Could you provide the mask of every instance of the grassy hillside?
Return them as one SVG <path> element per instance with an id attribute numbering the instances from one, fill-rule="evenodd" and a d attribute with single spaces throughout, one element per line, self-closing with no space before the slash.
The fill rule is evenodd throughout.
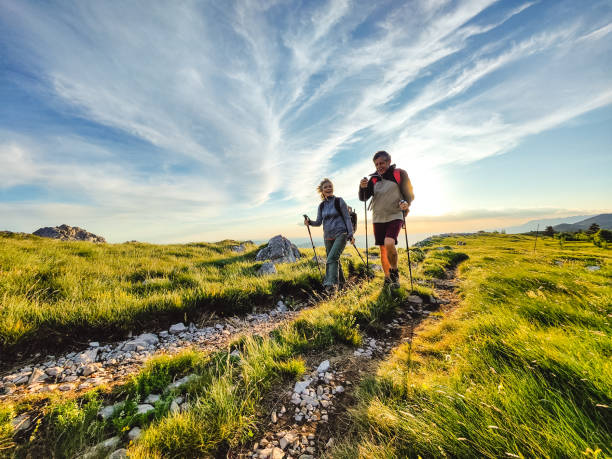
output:
<path id="1" fill-rule="evenodd" d="M 401 344 L 375 373 L 360 381 L 356 405 L 336 436 L 344 440 L 331 454 L 336 457 L 607 457 L 611 456 L 612 347 L 610 319 L 612 312 L 612 252 L 586 243 L 565 243 L 563 247 L 550 238 L 538 241 L 538 251 L 533 254 L 533 237 L 485 234 L 460 238 L 466 245 L 456 246 L 457 239 L 434 240 L 431 246 L 412 255 L 421 262 L 415 272 L 417 294 L 430 295 L 429 282 L 459 261 L 461 305 L 445 314 L 432 314 L 417 331 L 413 346 Z M 380 273 L 375 281 L 357 287 L 301 313 L 298 318 L 267 336 L 245 338 L 216 353 L 188 352 L 175 357 L 157 357 L 129 383 L 111 390 L 97 389 L 81 396 L 38 395 L 12 404 L 0 405 L 0 449 L 18 457 L 69 457 L 104 439 L 118 434 L 132 457 L 174 457 L 219 455 L 255 441 L 267 416 L 262 410 L 263 401 L 305 371 L 304 358 L 339 344 L 359 347 L 365 334 L 378 329 L 393 318 L 409 292 L 403 289 L 391 295 L 382 289 Z M 190 410 L 171 414 L 168 406 L 177 393 L 166 393 L 148 416 L 136 415 L 136 403 L 185 374 L 198 375 L 178 392 L 190 399 Z M 39 413 L 37 428 L 25 438 L 13 439 L 9 420 L 24 411 Z M 106 422 L 95 417 L 99 407 L 120 400 L 125 404 Z M 143 428 L 142 438 L 128 445 L 126 432 L 136 424 Z M 407 285 L 407 265 L 400 266 Z M 240 349 L 240 357 L 231 356 L 230 351 Z"/>
<path id="2" fill-rule="evenodd" d="M 557 241 L 547 238 L 538 242 L 538 251 L 533 253 L 534 238 L 525 236 L 481 235 L 462 238 L 467 244 L 460 249 L 470 256 L 460 267 L 462 302 L 460 307 L 436 321 L 427 322 L 419 331 L 411 349 L 408 343 L 397 348 L 376 374 L 361 384 L 360 402 L 353 414 L 353 436 L 335 450 L 335 456 L 343 458 L 366 457 L 610 457 L 612 453 L 612 327 L 612 252 L 586 243 L 566 243 L 561 249 Z M 455 246 L 456 239 L 450 238 L 435 242 Z"/>
<path id="3" fill-rule="evenodd" d="M 212 311 L 232 314 L 246 311 L 283 293 L 299 294 L 302 289 L 310 290 L 320 282 L 318 275 L 306 258 L 294 264 L 277 266 L 278 274 L 260 277 L 255 274 L 262 263 L 254 261 L 258 246 L 246 245 L 246 252 L 236 253 L 231 250 L 237 241 L 180 245 L 156 245 L 140 243 L 110 244 L 96 244 L 85 242 L 65 242 L 24 235 L 0 236 L 0 353 L 27 346 L 52 345 L 79 340 L 109 339 L 125 335 L 126 331 L 167 324 L 172 321 L 195 320 L 201 312 Z"/>

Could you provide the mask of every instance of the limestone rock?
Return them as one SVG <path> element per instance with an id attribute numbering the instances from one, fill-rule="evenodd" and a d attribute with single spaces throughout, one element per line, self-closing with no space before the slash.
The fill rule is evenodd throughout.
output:
<path id="1" fill-rule="evenodd" d="M 270 239 L 267 246 L 258 252 L 256 258 L 257 261 L 263 261 L 268 260 L 274 263 L 288 263 L 297 261 L 301 256 L 297 247 L 286 238 L 281 235 L 277 235 Z"/>
<path id="2" fill-rule="evenodd" d="M 123 448 L 116 450 L 108 456 L 108 459 L 125 459 L 128 457 L 127 454 L 127 449 Z"/>
<path id="3" fill-rule="evenodd" d="M 305 381 L 300 381 L 295 383 L 294 390 L 295 393 L 299 394 L 303 393 L 310 384 L 313 381 L 309 379 Z"/>
<path id="4" fill-rule="evenodd" d="M 176 334 L 184 332 L 188 329 L 187 328 L 183 323 L 179 323 L 172 325 L 169 330 L 170 333 L 172 334 Z"/>
<path id="5" fill-rule="evenodd" d="M 327 372 L 330 366 L 330 364 L 329 360 L 324 360 L 318 367 L 316 371 L 318 372 L 316 373 L 323 373 Z"/>
<path id="6" fill-rule="evenodd" d="M 57 376 L 61 375 L 64 370 L 62 367 L 50 367 L 45 370 L 45 374 L 46 373 L 53 378 L 57 377 Z"/>
<path id="7" fill-rule="evenodd" d="M 140 404 L 138 405 L 137 406 L 137 414 L 145 414 L 155 409 L 154 408 L 152 405 L 148 404 Z"/>
<path id="8" fill-rule="evenodd" d="M 78 227 L 73 227 L 64 224 L 57 227 L 44 227 L 37 230 L 32 234 L 42 237 L 57 239 L 64 241 L 88 241 L 98 243 L 104 243 L 107 241 L 103 238 Z"/>
<path id="9" fill-rule="evenodd" d="M 117 404 L 113 405 L 111 405 L 103 407 L 99 410 L 98 415 L 100 417 L 104 420 L 105 420 L 110 417 L 111 417 L 114 411 L 117 406 Z"/>
<path id="10" fill-rule="evenodd" d="M 126 342 L 123 347 L 124 350 L 129 352 L 142 350 L 146 349 L 147 345 L 147 343 L 143 341 L 141 341 L 137 339 L 138 340 L 134 340 Z"/>
<path id="11" fill-rule="evenodd" d="M 28 385 L 31 385 L 36 383 L 45 381 L 48 378 L 44 371 L 38 368 L 35 368 L 30 376 L 28 383 Z"/>
<path id="12" fill-rule="evenodd" d="M 16 434 L 17 433 L 23 431 L 24 431 L 30 428 L 32 424 L 30 418 L 27 414 L 23 414 L 18 416 L 11 420 L 11 424 Z"/>
<path id="13" fill-rule="evenodd" d="M 75 363 L 80 364 L 87 364 L 95 362 L 98 352 L 98 348 L 93 348 L 79 354 L 73 359 Z"/>
<path id="14" fill-rule="evenodd" d="M 97 371 L 97 367 L 93 364 L 88 364 L 82 367 L 82 372 L 83 376 L 88 376 L 96 372 Z"/>
<path id="15" fill-rule="evenodd" d="M 149 345 L 154 345 L 159 343 L 159 337 L 156 335 L 152 333 L 144 333 L 140 335 L 136 338 L 140 341 L 144 342 Z"/>
<path id="16" fill-rule="evenodd" d="M 416 295 L 410 295 L 407 299 L 408 302 L 416 304 L 422 304 L 423 302 L 422 298 Z"/>
<path id="17" fill-rule="evenodd" d="M 276 274 L 277 272 L 275 265 L 271 262 L 265 262 L 260 268 L 257 273 L 259 275 L 265 275 Z"/>
<path id="18" fill-rule="evenodd" d="M 160 398 L 160 395 L 156 394 L 149 394 L 145 400 L 145 403 L 150 404 L 154 404 L 158 402 Z"/>
<path id="19" fill-rule="evenodd" d="M 133 441 L 139 438 L 142 433 L 141 429 L 139 427 L 135 427 L 131 429 L 128 434 L 128 439 Z"/>

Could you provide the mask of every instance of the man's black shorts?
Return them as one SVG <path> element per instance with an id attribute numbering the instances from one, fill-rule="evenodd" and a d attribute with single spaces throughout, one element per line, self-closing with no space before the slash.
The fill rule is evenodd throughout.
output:
<path id="1" fill-rule="evenodd" d="M 398 242 L 397 238 L 400 231 L 403 225 L 403 220 L 398 219 L 383 223 L 374 223 L 375 245 L 380 246 L 384 245 L 384 241 L 386 237 L 394 239 L 396 246 Z"/>

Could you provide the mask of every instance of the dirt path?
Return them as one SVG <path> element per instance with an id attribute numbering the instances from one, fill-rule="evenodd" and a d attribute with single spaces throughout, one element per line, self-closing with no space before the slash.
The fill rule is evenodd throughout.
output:
<path id="1" fill-rule="evenodd" d="M 404 308 L 400 309 L 392 321 L 378 334 L 366 337 L 362 347 L 356 350 L 347 346 L 336 346 L 326 352 L 306 356 L 307 367 L 314 369 L 301 380 L 290 387 L 280 387 L 265 403 L 268 421 L 265 434 L 249 448 L 227 452 L 227 458 L 238 458 L 311 459 L 323 455 L 333 444 L 335 439 L 343 437 L 348 431 L 350 423 L 348 411 L 356 402 L 354 391 L 365 376 L 374 374 L 380 363 L 388 357 L 392 349 L 404 342 L 408 342 L 416 335 L 431 312 L 437 310 L 445 312 L 455 307 L 460 302 L 456 290 L 456 268 L 448 271 L 446 279 L 434 281 L 436 302 L 425 303 L 418 297 L 410 296 Z"/>

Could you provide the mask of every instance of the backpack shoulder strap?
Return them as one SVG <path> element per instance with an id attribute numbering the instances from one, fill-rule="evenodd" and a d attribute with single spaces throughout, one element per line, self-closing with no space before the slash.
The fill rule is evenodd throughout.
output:
<path id="1" fill-rule="evenodd" d="M 341 211 L 339 199 L 335 197 L 334 200 L 334 205 L 336 210 L 340 216 L 342 216 L 342 212 Z"/>
<path id="2" fill-rule="evenodd" d="M 340 216 L 345 225 L 347 232 L 349 232 L 349 228 L 347 227 L 346 222 L 343 215 L 340 207 L 340 203 L 339 198 L 335 197 L 334 200 L 334 205 L 336 210 Z M 350 219 L 350 215 L 349 213 L 349 217 Z"/>
<path id="3" fill-rule="evenodd" d="M 399 185 L 401 181 L 401 169 L 397 168 L 395 168 L 393 172 L 394 177 L 397 184 Z"/>

